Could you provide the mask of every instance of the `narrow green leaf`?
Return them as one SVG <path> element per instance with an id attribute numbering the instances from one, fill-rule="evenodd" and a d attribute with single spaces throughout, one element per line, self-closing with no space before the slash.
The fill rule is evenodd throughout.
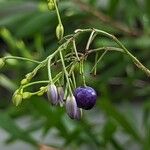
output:
<path id="1" fill-rule="evenodd" d="M 9 90 L 13 91 L 17 88 L 16 84 L 12 82 L 9 78 L 2 74 L 0 74 L 0 85 Z"/>
<path id="2" fill-rule="evenodd" d="M 116 120 L 124 130 L 136 140 L 140 142 L 142 141 L 140 133 L 138 133 L 138 130 L 133 126 L 135 125 L 132 125 L 129 121 L 123 114 L 124 113 L 119 112 L 110 102 L 106 101 L 105 102 L 104 100 L 100 102 L 101 107 L 106 114 Z"/>
<path id="3" fill-rule="evenodd" d="M 11 136 L 15 139 L 20 140 L 24 140 L 22 141 L 28 142 L 33 145 L 36 145 L 36 141 L 26 132 L 19 127 L 8 115 L 2 112 L 0 112 L 0 127 L 2 128 L 10 134 L 11 134 Z"/>

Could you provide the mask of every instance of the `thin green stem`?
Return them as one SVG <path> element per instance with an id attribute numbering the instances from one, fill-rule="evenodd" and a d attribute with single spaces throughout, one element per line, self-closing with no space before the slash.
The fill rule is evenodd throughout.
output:
<path id="1" fill-rule="evenodd" d="M 67 55 L 64 57 L 69 57 L 73 55 L 77 56 L 76 55 L 74 52 L 72 53 L 65 54 Z M 79 58 L 79 56 L 84 56 L 84 54 L 79 52 L 77 52 Z"/>
<path id="2" fill-rule="evenodd" d="M 64 79 L 64 72 L 62 70 L 61 82 L 61 86 L 63 86 L 65 82 Z"/>
<path id="3" fill-rule="evenodd" d="M 95 61 L 95 65 L 97 63 L 98 59 L 98 52 L 96 52 Z M 94 69 L 94 75 L 98 74 L 97 73 L 97 65 Z"/>
<path id="4" fill-rule="evenodd" d="M 76 67 L 77 62 L 73 62 L 75 63 L 71 63 L 73 64 L 72 67 L 71 67 L 68 75 L 70 76 L 72 72 L 73 72 L 75 67 Z"/>
<path id="5" fill-rule="evenodd" d="M 95 32 L 95 30 L 92 30 L 92 31 L 89 38 L 87 43 L 85 51 L 86 50 L 87 51 L 88 50 L 93 39 L 93 36 Z"/>
<path id="6" fill-rule="evenodd" d="M 72 94 L 72 92 L 69 79 L 67 70 L 66 69 L 63 57 L 61 49 L 59 52 L 62 64 L 64 73 L 65 73 L 65 75 L 68 85 L 71 96 Z"/>
<path id="7" fill-rule="evenodd" d="M 107 52 L 107 50 L 105 50 L 97 61 L 91 71 L 92 73 L 94 71 L 97 66 L 98 63 L 100 62 Z"/>
<path id="8" fill-rule="evenodd" d="M 5 56 L 4 58 L 5 60 L 12 59 L 21 60 L 25 61 L 29 61 L 33 63 L 40 64 L 41 62 L 27 58 L 14 56 Z"/>
<path id="9" fill-rule="evenodd" d="M 53 0 L 55 6 L 58 19 L 59 24 L 63 24 L 62 23 L 60 15 L 56 1 L 57 0 Z"/>
<path id="10" fill-rule="evenodd" d="M 58 73 L 53 80 L 54 84 L 61 76 L 62 78 L 62 76 L 64 72 L 65 71 L 62 71 Z M 67 70 L 73 63 L 73 62 L 69 64 L 66 68 Z"/>
<path id="11" fill-rule="evenodd" d="M 108 50 L 106 51 L 115 51 L 124 53 L 124 50 L 120 48 L 114 47 L 102 47 L 98 48 L 89 50 L 87 54 L 88 54 L 95 52 Z"/>
<path id="12" fill-rule="evenodd" d="M 79 58 L 76 46 L 75 38 L 73 41 L 73 45 L 74 51 L 78 61 L 80 61 L 80 58 Z"/>
<path id="13" fill-rule="evenodd" d="M 73 82 L 75 89 L 77 85 L 76 86 L 76 81 L 74 72 L 73 70 L 72 75 Z"/>
<path id="14" fill-rule="evenodd" d="M 149 77 L 150 75 L 150 70 L 145 67 L 138 59 L 129 52 L 126 48 L 115 36 L 110 34 L 106 32 L 101 30 L 95 29 L 96 31 L 103 34 L 104 35 L 105 35 L 110 38 L 114 40 L 124 51 L 132 60 L 138 68 L 145 72 Z"/>
<path id="15" fill-rule="evenodd" d="M 79 65 L 79 72 L 81 76 L 82 73 L 82 62 L 80 60 Z"/>
<path id="16" fill-rule="evenodd" d="M 46 59 L 43 61 L 31 72 L 32 76 L 31 78 L 32 78 L 36 75 L 38 70 L 46 65 L 47 61 L 47 59 Z"/>
<path id="17" fill-rule="evenodd" d="M 40 93 L 40 91 L 36 91 L 36 92 L 31 93 L 31 96 L 38 95 L 36 94 Z"/>
<path id="18" fill-rule="evenodd" d="M 83 85 L 86 86 L 85 78 L 84 71 L 84 67 L 83 60 L 81 60 L 81 72 L 83 81 Z"/>
<path id="19" fill-rule="evenodd" d="M 47 67 L 48 71 L 48 76 L 50 83 L 52 83 L 52 79 L 51 70 L 51 57 L 48 58 L 48 63 L 47 65 L 48 69 Z"/>
<path id="20" fill-rule="evenodd" d="M 20 89 L 23 89 L 29 86 L 36 85 L 36 84 L 49 83 L 49 80 L 44 80 L 46 81 L 38 81 L 32 82 L 20 87 Z M 64 71 L 59 72 L 55 77 L 54 79 L 53 77 L 53 82 L 55 83 L 61 76 L 63 72 Z M 73 63 L 69 64 L 66 68 L 67 70 L 72 64 Z"/>
<path id="21" fill-rule="evenodd" d="M 72 80 L 70 79 L 72 78 L 69 78 L 70 84 L 73 90 L 75 88 Z"/>
<path id="22" fill-rule="evenodd" d="M 64 99 L 65 101 L 68 95 L 67 91 L 68 93 L 68 84 L 67 82 L 65 89 L 64 95 Z"/>
<path id="23" fill-rule="evenodd" d="M 44 80 L 46 81 L 37 81 L 29 83 L 23 86 L 22 85 L 22 89 L 23 89 L 30 86 L 37 84 L 49 83 L 49 80 Z"/>
<path id="24" fill-rule="evenodd" d="M 139 69 L 140 69 L 148 75 L 146 76 L 150 76 L 150 70 L 143 65 L 138 59 L 129 52 L 126 48 L 115 36 L 108 33 L 102 30 L 96 29 L 94 29 L 95 32 L 103 35 L 110 38 L 116 42 L 124 51 L 132 60 Z M 92 29 L 77 29 L 75 32 L 75 34 L 79 33 L 78 34 L 82 32 L 91 32 L 94 30 Z"/>

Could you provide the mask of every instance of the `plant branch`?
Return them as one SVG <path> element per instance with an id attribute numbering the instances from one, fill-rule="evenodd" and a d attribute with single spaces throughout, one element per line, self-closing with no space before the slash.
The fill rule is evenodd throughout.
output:
<path id="1" fill-rule="evenodd" d="M 106 32 L 102 30 L 96 29 L 94 29 L 96 33 L 101 34 L 115 41 L 121 48 L 124 52 L 125 53 L 130 57 L 137 67 L 147 74 L 147 76 L 149 76 L 150 78 L 150 70 L 143 65 L 136 57 L 132 55 L 122 43 L 113 35 Z M 94 30 L 92 29 L 78 29 L 74 32 L 77 33 L 91 32 Z"/>
<path id="2" fill-rule="evenodd" d="M 105 50 L 110 51 L 115 51 L 125 53 L 123 49 L 115 47 L 99 47 L 101 48 L 91 49 L 89 50 L 87 54 L 87 55 L 94 52 L 101 51 L 107 51 Z"/>
<path id="3" fill-rule="evenodd" d="M 77 50 L 76 45 L 75 38 L 73 41 L 73 45 L 74 51 L 78 61 L 80 61 Z"/>
<path id="4" fill-rule="evenodd" d="M 64 73 L 65 73 L 65 75 L 68 85 L 71 96 L 72 94 L 72 92 L 69 79 L 67 70 L 66 69 L 63 57 L 61 49 L 59 52 L 62 64 Z"/>
<path id="5" fill-rule="evenodd" d="M 91 43 L 92 42 L 95 31 L 93 30 L 91 33 L 87 43 L 86 48 L 85 47 L 86 53 L 88 51 Z"/>
<path id="6" fill-rule="evenodd" d="M 60 15 L 56 1 L 57 0 L 53 0 L 55 6 L 58 19 L 59 24 L 63 24 L 62 23 Z"/>
<path id="7" fill-rule="evenodd" d="M 91 71 L 92 73 L 93 71 L 97 66 L 97 65 L 102 59 L 104 57 L 108 50 L 105 50 L 96 62 Z"/>
<path id="8" fill-rule="evenodd" d="M 12 59 L 21 60 L 25 61 L 29 61 L 33 63 L 40 64 L 42 62 L 31 59 L 22 57 L 14 56 L 5 56 L 4 58 L 5 60 Z"/>

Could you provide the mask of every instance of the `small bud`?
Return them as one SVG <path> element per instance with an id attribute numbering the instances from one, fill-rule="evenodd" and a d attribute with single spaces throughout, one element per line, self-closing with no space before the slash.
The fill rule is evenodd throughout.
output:
<path id="1" fill-rule="evenodd" d="M 60 104 L 60 106 L 63 106 L 64 102 L 63 99 L 64 101 L 64 91 L 63 86 L 62 88 L 61 86 L 57 88 L 58 94 L 58 100 Z"/>
<path id="2" fill-rule="evenodd" d="M 23 99 L 28 99 L 33 95 L 29 92 L 24 92 L 22 95 Z"/>
<path id="3" fill-rule="evenodd" d="M 33 72 L 31 72 L 25 75 L 25 78 L 27 82 L 28 84 L 35 75 L 35 73 Z"/>
<path id="4" fill-rule="evenodd" d="M 78 110 L 77 105 L 77 104 L 74 96 L 72 95 L 70 96 L 68 96 L 66 100 L 66 109 L 67 113 L 71 119 L 75 119 L 77 114 L 77 108 Z"/>
<path id="5" fill-rule="evenodd" d="M 40 96 L 41 96 L 45 93 L 43 91 L 39 91 L 37 95 Z"/>
<path id="6" fill-rule="evenodd" d="M 40 96 L 42 96 L 46 91 L 47 93 L 47 87 L 41 87 L 40 90 L 37 95 Z"/>
<path id="7" fill-rule="evenodd" d="M 51 11 L 55 10 L 55 5 L 53 1 L 51 0 L 48 2 L 48 9 Z"/>
<path id="8" fill-rule="evenodd" d="M 56 29 L 56 35 L 58 39 L 59 40 L 63 38 L 64 32 L 64 28 L 62 24 L 58 24 L 57 28 Z"/>
<path id="9" fill-rule="evenodd" d="M 48 84 L 47 94 L 48 98 L 52 105 L 57 105 L 58 103 L 58 94 L 56 86 L 53 84 L 49 85 Z"/>
<path id="10" fill-rule="evenodd" d="M 26 78 L 21 81 L 21 85 L 24 85 L 28 83 L 28 80 Z"/>
<path id="11" fill-rule="evenodd" d="M 27 76 L 24 76 L 28 79 L 26 80 L 31 80 L 34 75 L 34 73 L 32 72 L 29 73 L 25 75 Z"/>
<path id="12" fill-rule="evenodd" d="M 47 90 L 47 86 L 45 87 L 41 86 L 43 87 L 40 87 L 40 90 L 46 92 Z"/>
<path id="13" fill-rule="evenodd" d="M 27 74 L 26 73 L 25 77 L 28 78 L 33 75 L 32 74 L 31 72 Z"/>
<path id="14" fill-rule="evenodd" d="M 5 64 L 5 60 L 2 58 L 0 58 L 0 70 Z"/>
<path id="15" fill-rule="evenodd" d="M 12 100 L 16 107 L 17 106 L 20 104 L 21 104 L 22 100 L 22 96 L 18 91 L 18 89 L 14 94 L 12 98 Z"/>

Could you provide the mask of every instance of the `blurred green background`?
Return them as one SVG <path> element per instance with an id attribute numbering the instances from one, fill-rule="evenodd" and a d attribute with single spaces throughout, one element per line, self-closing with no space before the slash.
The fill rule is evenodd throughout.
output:
<path id="1" fill-rule="evenodd" d="M 89 72 L 93 65 L 94 55 L 91 55 L 85 66 L 87 72 L 86 76 L 88 85 L 94 87 L 99 95 L 96 107 L 90 111 L 85 111 L 81 121 L 75 121 L 70 119 L 66 114 L 64 108 L 52 107 L 47 101 L 46 96 L 40 97 L 35 96 L 28 100 L 24 101 L 22 105 L 18 107 L 13 106 L 11 99 L 13 93 L 26 73 L 30 72 L 36 66 L 28 62 L 22 62 L 11 60 L 3 68 L 0 73 L 0 149 L 6 150 L 25 149 L 33 150 L 38 149 L 40 144 L 45 145 L 58 149 L 73 150 L 71 149 L 95 150 L 99 149 L 106 150 L 150 150 L 150 79 L 140 70 L 136 67 L 128 57 L 117 52 L 110 52 L 104 58 L 102 62 L 98 65 L 97 76 L 90 75 Z M 65 35 L 73 33 L 74 30 L 80 28 L 89 28 L 93 27 L 104 30 L 113 34 L 118 37 L 121 42 L 145 65 L 150 69 L 150 0 L 144 0 L 59 0 L 59 7 L 62 19 L 65 29 Z M 45 58 L 57 48 L 58 44 L 55 33 L 55 29 L 58 23 L 56 13 L 48 11 L 46 0 L 0 0 L 0 57 L 7 55 L 16 55 L 41 60 Z M 102 46 L 115 46 L 115 43 L 103 37 L 99 37 L 93 42 L 92 47 L 94 48 Z M 81 51 L 85 46 L 87 36 L 82 36 L 79 40 Z M 42 70 L 35 78 L 42 79 L 47 77 L 47 70 Z M 42 147 L 41 150 L 47 150 Z"/>

